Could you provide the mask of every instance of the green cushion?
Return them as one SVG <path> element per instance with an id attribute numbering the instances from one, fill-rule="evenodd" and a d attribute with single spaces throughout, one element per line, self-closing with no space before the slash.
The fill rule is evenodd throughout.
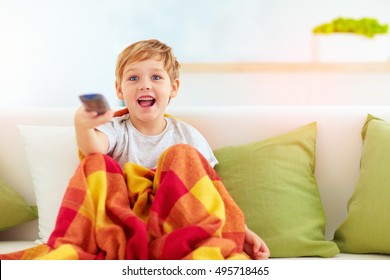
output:
<path id="1" fill-rule="evenodd" d="M 25 200 L 21 195 L 8 185 L 0 178 L 0 230 L 3 230 L 19 224 L 33 220 L 37 218 L 37 209 L 33 206 L 29 206 Z"/>
<path id="2" fill-rule="evenodd" d="M 317 127 L 315 122 L 288 133 L 258 142 L 232 147 L 226 147 L 216 150 L 215 154 L 219 162 L 215 168 L 230 193 L 245 214 L 247 225 L 264 239 L 270 249 L 271 257 L 287 257 L 314 256 L 331 257 L 340 252 L 335 243 L 325 239 L 325 217 L 314 172 L 315 168 L 315 151 L 317 132 Z"/>
<path id="3" fill-rule="evenodd" d="M 348 203 L 348 214 L 345 220 L 335 232 L 335 241 L 342 252 L 355 253 L 377 253 L 390 254 L 390 124 L 385 121 L 368 114 L 368 116 L 362 130 L 363 146 L 362 155 L 360 165 L 360 175 L 354 191 Z"/>

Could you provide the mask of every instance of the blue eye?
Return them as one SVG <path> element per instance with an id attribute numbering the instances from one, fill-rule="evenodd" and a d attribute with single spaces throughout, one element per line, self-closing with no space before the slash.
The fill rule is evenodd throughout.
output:
<path id="1" fill-rule="evenodd" d="M 137 81 L 138 79 L 138 77 L 134 76 L 132 76 L 128 79 L 131 81 Z"/>
<path id="2" fill-rule="evenodd" d="M 162 78 L 160 76 L 154 75 L 152 76 L 152 80 L 159 80 Z"/>

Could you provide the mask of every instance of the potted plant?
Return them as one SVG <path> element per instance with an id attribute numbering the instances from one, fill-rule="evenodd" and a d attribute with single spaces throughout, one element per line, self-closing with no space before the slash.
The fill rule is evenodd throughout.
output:
<path id="1" fill-rule="evenodd" d="M 346 18 L 339 17 L 329 22 L 321 24 L 313 28 L 313 60 L 317 62 L 383 62 L 388 61 L 390 48 L 389 44 L 388 29 L 388 24 L 380 24 L 377 19 L 364 17 L 360 19 Z"/>
<path id="2" fill-rule="evenodd" d="M 317 26 L 313 29 L 313 34 L 321 34 L 342 33 L 346 33 L 362 35 L 372 39 L 375 35 L 384 34 L 388 34 L 388 24 L 381 24 L 374 18 L 363 18 L 359 19 L 347 18 L 340 18 L 335 19 L 328 23 L 321 24 Z"/>

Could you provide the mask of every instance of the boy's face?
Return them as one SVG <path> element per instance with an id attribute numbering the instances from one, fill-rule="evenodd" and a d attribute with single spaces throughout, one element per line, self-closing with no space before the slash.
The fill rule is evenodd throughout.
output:
<path id="1" fill-rule="evenodd" d="M 163 116 L 170 99 L 176 97 L 179 86 L 179 80 L 171 81 L 168 74 L 164 68 L 163 62 L 155 59 L 149 59 L 126 65 L 123 72 L 122 81 L 120 85 L 116 84 L 116 89 L 118 98 L 124 101 L 130 113 L 133 122 L 138 121 L 146 122 L 163 119 Z"/>

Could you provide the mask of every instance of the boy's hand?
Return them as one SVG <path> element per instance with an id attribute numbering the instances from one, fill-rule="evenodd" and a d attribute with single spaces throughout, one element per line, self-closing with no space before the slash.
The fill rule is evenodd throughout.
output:
<path id="1" fill-rule="evenodd" d="M 244 250 L 252 259 L 257 260 L 265 260 L 269 258 L 270 254 L 270 252 L 266 244 L 256 233 L 251 230 L 245 225 L 245 235 Z"/>
<path id="2" fill-rule="evenodd" d="M 111 120 L 113 116 L 114 112 L 112 110 L 108 110 L 108 111 L 101 115 L 98 115 L 98 113 L 94 111 L 86 111 L 84 106 L 80 106 L 76 111 L 75 116 L 74 122 L 75 120 L 75 126 L 79 129 L 93 129 L 100 125 L 101 125 Z"/>
<path id="3" fill-rule="evenodd" d="M 103 133 L 95 129 L 97 127 L 111 120 L 113 116 L 114 112 L 110 110 L 99 116 L 98 113 L 93 111 L 87 112 L 84 106 L 82 106 L 76 110 L 74 119 L 76 135 L 76 138 L 79 149 L 85 156 L 96 153 L 106 153 L 109 143 L 107 136 Z"/>

